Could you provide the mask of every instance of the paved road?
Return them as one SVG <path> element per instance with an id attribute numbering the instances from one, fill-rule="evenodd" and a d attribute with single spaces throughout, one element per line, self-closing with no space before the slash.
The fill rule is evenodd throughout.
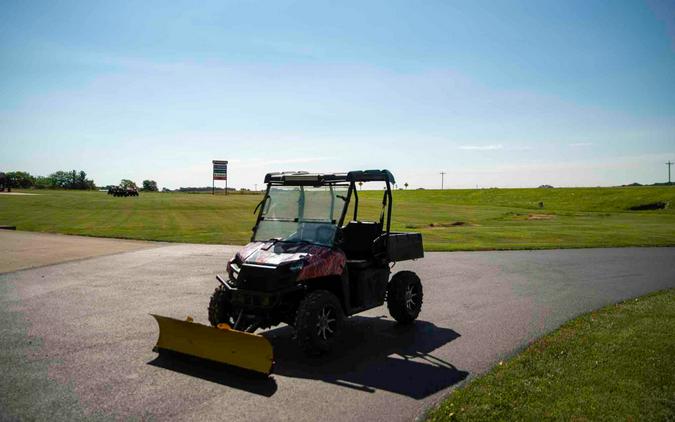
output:
<path id="1" fill-rule="evenodd" d="M 0 230 L 0 273 L 10 272 L 22 269 L 29 268 L 98 256 L 162 246 L 165 243 L 78 236 L 57 234 L 7 230 Z"/>
<path id="2" fill-rule="evenodd" d="M 187 363 L 160 360 L 151 350 L 158 332 L 149 312 L 180 317 L 190 314 L 205 323 L 208 298 L 215 285 L 214 274 L 221 271 L 233 248 L 201 245 L 170 245 L 0 275 L 0 420 L 16 417 L 56 420 L 120 418 L 252 420 L 412 420 L 459 383 L 486 370 L 533 339 L 577 314 L 617 301 L 675 285 L 675 248 L 635 248 L 507 252 L 429 253 L 426 259 L 395 268 L 417 270 L 425 284 L 425 306 L 419 322 L 411 327 L 396 327 L 383 307 L 351 319 L 346 328 L 348 334 L 336 353 L 322 359 L 304 360 L 291 342 L 289 328 L 279 328 L 266 333 L 274 344 L 277 360 L 276 374 L 268 379 L 250 379 L 238 373 Z"/>

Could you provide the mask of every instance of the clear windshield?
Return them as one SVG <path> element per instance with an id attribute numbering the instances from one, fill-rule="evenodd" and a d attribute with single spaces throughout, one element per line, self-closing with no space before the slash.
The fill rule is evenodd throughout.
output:
<path id="1" fill-rule="evenodd" d="M 337 223 L 345 204 L 348 186 L 324 186 L 318 187 L 296 186 L 271 186 L 269 194 L 263 206 L 262 217 L 254 235 L 254 240 L 263 241 L 274 239 L 290 242 L 306 242 L 329 246 L 333 244 Z"/>

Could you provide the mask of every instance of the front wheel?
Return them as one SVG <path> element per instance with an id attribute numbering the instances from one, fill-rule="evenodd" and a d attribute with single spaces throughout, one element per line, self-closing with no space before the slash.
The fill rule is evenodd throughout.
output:
<path id="1" fill-rule="evenodd" d="M 217 287 L 211 297 L 208 308 L 208 318 L 212 326 L 216 326 L 221 323 L 225 323 L 233 327 L 232 307 L 227 296 L 227 291 L 223 285 Z"/>
<path id="2" fill-rule="evenodd" d="M 418 316 L 421 310 L 423 301 L 423 291 L 421 282 L 419 278 L 414 272 L 408 271 L 400 271 L 393 276 L 387 287 L 387 304 L 390 314 L 395 320 L 401 324 L 408 324 L 414 321 Z"/>
<path id="3" fill-rule="evenodd" d="M 344 317 L 341 305 L 337 297 L 329 291 L 323 290 L 318 290 L 308 294 L 299 304 L 295 320 L 295 330 L 299 347 L 308 355 L 317 355 L 329 351 L 335 342 L 341 330 Z"/>

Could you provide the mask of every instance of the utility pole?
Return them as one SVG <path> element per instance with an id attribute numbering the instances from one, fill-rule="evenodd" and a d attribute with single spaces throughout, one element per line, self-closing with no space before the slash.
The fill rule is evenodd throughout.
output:
<path id="1" fill-rule="evenodd" d="M 668 163 L 664 163 L 668 166 L 668 184 L 670 185 L 672 183 L 671 180 L 671 167 L 674 163 L 670 161 L 666 162 Z"/>
<path id="2" fill-rule="evenodd" d="M 444 188 L 444 175 L 447 173 L 443 171 L 441 172 L 440 173 L 442 177 L 442 181 L 441 190 L 445 189 Z"/>

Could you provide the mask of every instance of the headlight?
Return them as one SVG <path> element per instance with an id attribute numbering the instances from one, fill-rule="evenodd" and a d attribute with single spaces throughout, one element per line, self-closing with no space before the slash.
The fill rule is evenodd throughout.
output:
<path id="1" fill-rule="evenodd" d="M 289 268 L 291 272 L 298 272 L 303 269 L 304 264 L 304 260 L 299 260 L 290 264 Z"/>
<path id="2" fill-rule="evenodd" d="M 239 275 L 239 268 L 232 260 L 228 262 L 227 267 L 227 271 L 230 278 L 231 279 L 236 281 Z"/>

